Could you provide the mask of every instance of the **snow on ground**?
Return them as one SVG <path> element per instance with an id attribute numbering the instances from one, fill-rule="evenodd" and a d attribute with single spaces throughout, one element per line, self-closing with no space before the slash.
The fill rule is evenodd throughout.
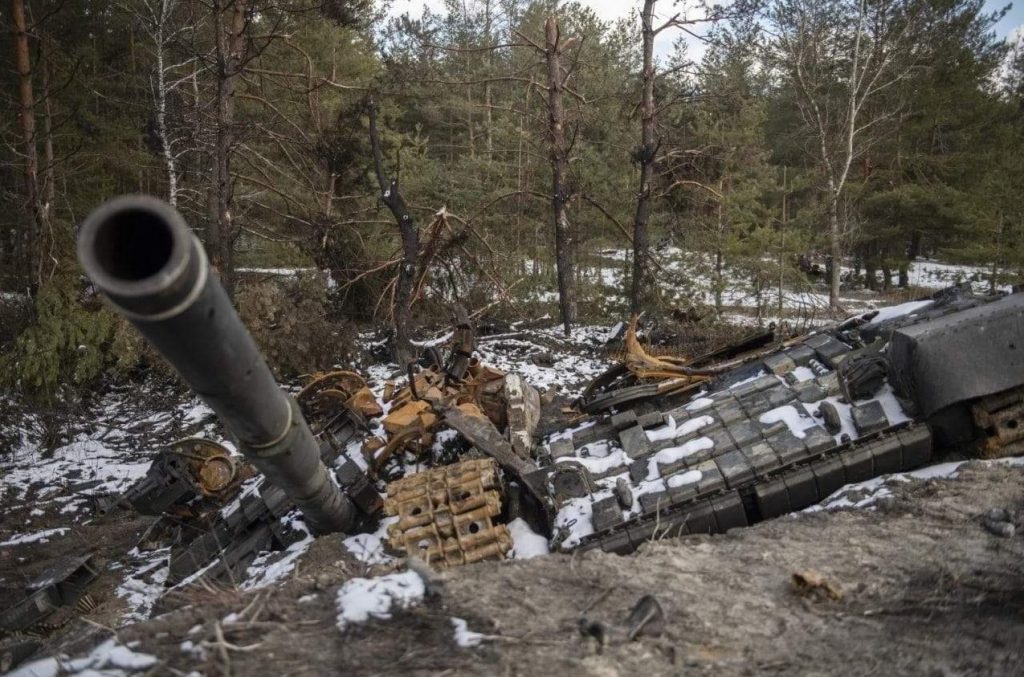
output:
<path id="1" fill-rule="evenodd" d="M 128 554 L 131 559 L 127 567 L 131 571 L 118 587 L 114 593 L 125 601 L 127 608 L 122 618 L 122 624 L 145 620 L 149 618 L 154 605 L 166 589 L 165 584 L 169 572 L 168 560 L 171 549 L 165 548 L 149 552 L 143 553 L 135 549 Z"/>
<path id="2" fill-rule="evenodd" d="M 725 265 L 720 274 L 716 273 L 714 258 L 710 254 L 683 250 L 677 247 L 659 247 L 655 253 L 659 266 L 657 281 L 662 297 L 683 308 L 696 304 L 714 308 L 717 296 L 722 306 L 722 318 L 737 326 L 757 326 L 786 319 L 807 328 L 831 321 L 828 291 L 823 280 L 808 280 L 803 274 L 788 270 L 783 272 L 781 291 L 778 272 L 774 272 L 758 286 L 744 268 Z M 581 288 L 581 302 L 588 300 L 609 314 L 622 313 L 627 306 L 626 262 L 631 253 L 624 249 L 605 249 L 580 266 L 580 277 L 591 282 Z M 908 273 L 910 286 L 935 290 L 970 281 L 976 292 L 987 291 L 991 270 L 988 266 L 952 264 L 931 260 L 918 260 L 911 263 Z M 840 305 L 851 311 L 872 309 L 877 305 L 877 293 L 866 289 L 840 292 Z M 555 304 L 559 298 L 553 286 L 532 291 L 532 300 L 542 303 Z M 763 260 L 769 269 L 776 267 L 777 259 L 766 256 Z M 853 269 L 843 266 L 842 273 L 850 273 Z"/>
<path id="3" fill-rule="evenodd" d="M 387 528 L 398 521 L 398 516 L 391 516 L 383 519 L 375 532 L 357 534 L 344 538 L 343 545 L 356 559 L 368 565 L 386 564 L 396 559 L 385 551 L 385 546 L 387 542 Z"/>
<path id="4" fill-rule="evenodd" d="M 522 518 L 517 518 L 507 525 L 513 541 L 513 547 L 509 558 L 516 559 L 528 559 L 549 554 L 550 550 L 547 539 L 543 536 L 534 532 Z"/>
<path id="5" fill-rule="evenodd" d="M 958 476 L 960 468 L 969 461 L 951 461 L 926 466 L 913 471 L 883 475 L 863 482 L 846 485 L 838 490 L 818 504 L 805 509 L 801 512 L 818 512 L 824 510 L 847 508 L 871 508 L 880 500 L 893 494 L 889 487 L 897 483 L 915 480 L 954 479 Z M 974 463 L 989 464 L 1024 465 L 1024 456 L 987 460 L 975 460 Z"/>
<path id="6" fill-rule="evenodd" d="M 455 644 L 461 648 L 470 648 L 478 646 L 487 639 L 486 635 L 469 630 L 467 621 L 463 619 L 455 617 L 451 617 L 454 633 Z"/>
<path id="7" fill-rule="evenodd" d="M 169 402 L 166 409 L 154 412 L 137 403 L 138 393 L 133 387 L 108 393 L 63 423 L 67 442 L 48 450 L 42 440 L 48 436 L 37 429 L 38 422 L 29 415 L 17 431 L 22 443 L 10 453 L 0 454 L 0 504 L 9 505 L 31 500 L 39 511 L 57 510 L 63 513 L 81 513 L 95 497 L 118 495 L 146 474 L 156 451 L 172 440 L 195 435 L 210 437 L 221 443 L 228 442 L 219 435 L 211 410 L 195 398 Z M 71 519 L 78 521 L 83 515 L 75 514 Z"/>
<path id="8" fill-rule="evenodd" d="M 157 664 L 158 660 L 155 656 L 134 651 L 131 644 L 127 646 L 119 643 L 116 638 L 110 638 L 95 648 L 87 656 L 75 659 L 64 657 L 50 657 L 31 662 L 7 674 L 7 677 L 56 677 L 60 675 L 73 675 L 115 677 L 148 670 Z"/>
<path id="9" fill-rule="evenodd" d="M 971 282 L 974 290 L 980 292 L 988 290 L 991 267 L 944 263 L 933 260 L 918 260 L 911 264 L 909 272 L 909 283 L 913 286 L 935 289 L 940 289 L 965 282 Z"/>
<path id="10" fill-rule="evenodd" d="M 62 527 L 43 530 L 38 532 L 22 534 L 6 540 L 0 543 L 0 547 L 19 545 L 31 543 L 47 543 L 51 536 L 58 536 L 68 532 L 70 528 Z"/>
<path id="11" fill-rule="evenodd" d="M 314 537 L 296 510 L 280 520 L 289 529 L 303 533 L 302 538 L 289 546 L 282 552 L 275 551 L 263 553 L 256 557 L 246 571 L 246 580 L 239 586 L 244 590 L 255 590 L 266 587 L 284 579 L 295 569 L 296 564 L 307 551 L 314 541 Z"/>
<path id="12" fill-rule="evenodd" d="M 320 273 L 320 269 L 307 267 L 293 268 L 267 268 L 251 267 L 249 268 L 237 268 L 235 272 L 240 273 L 257 274 L 287 277 L 293 277 L 305 273 Z"/>
<path id="13" fill-rule="evenodd" d="M 76 492 L 77 496 L 110 494 L 121 492 L 146 473 L 152 459 L 127 460 L 125 452 L 116 451 L 95 440 L 85 439 L 57 448 L 45 459 L 32 454 L 4 463 L 2 469 L 4 481 L 0 489 L 0 501 L 7 503 L 24 501 L 32 490 L 35 500 L 46 499 L 56 500 L 57 496 L 69 489 Z"/>
<path id="14" fill-rule="evenodd" d="M 507 372 L 520 373 L 526 381 L 541 391 L 554 387 L 567 397 L 577 397 L 586 384 L 609 367 L 610 363 L 607 359 L 590 356 L 595 347 L 603 345 L 608 333 L 608 326 L 575 326 L 568 338 L 555 328 L 480 337 L 477 351 L 482 363 Z"/>
<path id="15" fill-rule="evenodd" d="M 338 612 L 337 619 L 337 627 L 343 631 L 351 624 L 363 623 L 371 618 L 382 619 L 390 619 L 394 610 L 402 610 L 418 604 L 425 597 L 426 589 L 423 579 L 414 571 L 408 570 L 373 578 L 353 578 L 345 582 L 338 591 L 336 599 Z"/>

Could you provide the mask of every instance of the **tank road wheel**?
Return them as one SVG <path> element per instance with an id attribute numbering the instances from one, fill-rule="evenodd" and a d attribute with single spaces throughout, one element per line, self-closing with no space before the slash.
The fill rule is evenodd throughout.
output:
<path id="1" fill-rule="evenodd" d="M 357 373 L 350 371 L 336 371 L 318 375 L 299 392 L 297 401 L 315 432 L 322 429 L 327 422 L 333 419 L 346 407 L 358 414 L 360 419 L 380 416 L 383 412 L 363 378 Z"/>
<path id="2" fill-rule="evenodd" d="M 243 472 L 241 465 L 227 448 L 211 440 L 200 438 L 186 438 L 172 443 L 169 447 L 168 452 L 180 458 L 184 464 L 185 476 L 200 494 L 209 498 L 223 498 L 227 492 L 253 473 Z"/>

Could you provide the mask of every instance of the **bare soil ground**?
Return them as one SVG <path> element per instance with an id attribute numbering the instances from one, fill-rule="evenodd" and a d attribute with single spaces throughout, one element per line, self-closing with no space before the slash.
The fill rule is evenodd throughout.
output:
<path id="1" fill-rule="evenodd" d="M 1006 508 L 1019 526 L 1024 522 L 1024 466 L 972 463 L 961 468 L 958 478 L 897 483 L 877 508 L 793 515 L 716 537 L 693 537 L 649 543 L 633 556 L 591 553 L 466 566 L 443 573 L 439 591 L 417 606 L 340 632 L 336 625 L 336 591 L 347 578 L 367 574 L 366 565 L 353 561 L 336 535 L 319 538 L 285 584 L 250 593 L 219 589 L 192 589 L 164 602 L 168 614 L 116 630 L 119 640 L 160 658 L 151 674 L 350 674 L 585 675 L 738 674 L 917 674 L 921 675 L 1024 674 L 1024 536 L 998 537 L 983 529 L 978 516 L 993 507 Z M 73 624 L 49 649 L 79 656 L 111 634 L 121 601 L 110 595 L 114 574 L 97 591 L 100 607 Z M 635 602 L 646 593 L 656 595 L 668 617 L 663 635 L 628 642 L 615 625 L 624 621 Z M 98 526 L 75 526 L 76 536 L 112 550 L 123 547 L 145 525 L 139 520 L 109 520 Z M 39 543 L 3 548 L 0 575 L 9 580 L 15 567 L 22 575 L 55 554 Z M 790 575 L 811 568 L 843 592 L 839 601 L 796 593 Z M 490 636 L 478 648 L 459 648 L 454 640 L 451 617 L 466 619 L 471 630 Z M 604 647 L 578 631 L 580 615 L 613 625 Z"/>

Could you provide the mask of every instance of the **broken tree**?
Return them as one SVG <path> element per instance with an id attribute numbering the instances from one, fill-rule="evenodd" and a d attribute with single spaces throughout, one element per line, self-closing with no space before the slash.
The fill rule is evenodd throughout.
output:
<path id="1" fill-rule="evenodd" d="M 377 110 L 375 102 L 368 101 L 369 133 L 373 156 L 375 173 L 380 191 L 380 199 L 388 207 L 395 219 L 400 233 L 402 249 L 402 258 L 394 292 L 393 325 L 395 336 L 394 357 L 399 364 L 406 364 L 415 357 L 410 338 L 410 321 L 420 244 L 418 230 L 410 210 L 401 194 L 397 175 L 389 179 L 385 172 L 380 137 L 377 125 Z"/>

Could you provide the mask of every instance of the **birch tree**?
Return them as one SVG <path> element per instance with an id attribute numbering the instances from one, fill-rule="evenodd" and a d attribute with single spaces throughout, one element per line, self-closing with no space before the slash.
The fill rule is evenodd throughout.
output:
<path id="1" fill-rule="evenodd" d="M 829 249 L 829 305 L 834 311 L 839 305 L 840 269 L 848 230 L 839 209 L 846 196 L 851 167 L 871 146 L 883 137 L 884 125 L 902 109 L 897 89 L 921 65 L 920 30 L 925 22 L 926 5 L 914 0 L 775 0 L 767 14 L 768 29 L 774 33 L 772 61 L 792 91 L 809 140 L 807 151 L 816 161 L 824 183 Z"/>
<path id="2" fill-rule="evenodd" d="M 178 159 L 187 150 L 182 147 L 184 140 L 173 131 L 169 110 L 172 98 L 180 87 L 186 83 L 195 81 L 196 75 L 194 69 L 181 76 L 181 69 L 193 65 L 196 60 L 195 56 L 186 57 L 179 62 L 174 59 L 172 45 L 187 31 L 193 28 L 185 21 L 176 21 L 176 15 L 181 9 L 180 0 L 138 0 L 122 8 L 136 19 L 149 41 L 153 61 L 150 88 L 153 110 L 153 125 L 166 175 L 168 202 L 173 206 L 177 207 L 180 187 L 180 175 Z"/>

